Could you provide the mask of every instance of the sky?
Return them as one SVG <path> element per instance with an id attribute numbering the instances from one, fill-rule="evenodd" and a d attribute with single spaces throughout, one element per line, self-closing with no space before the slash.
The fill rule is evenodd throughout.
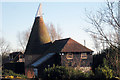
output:
<path id="1" fill-rule="evenodd" d="M 30 27 L 32 27 L 35 17 L 39 4 L 42 3 L 42 7 L 43 17 L 45 23 L 48 24 L 52 23 L 55 27 L 55 28 L 59 27 L 61 29 L 62 35 L 63 38 L 67 38 L 70 37 L 76 41 L 84 45 L 84 39 L 86 42 L 86 46 L 91 49 L 94 50 L 94 45 L 92 40 L 89 34 L 90 33 L 85 32 L 85 29 L 89 28 L 87 27 L 92 27 L 90 28 L 94 27 L 88 23 L 87 20 L 86 13 L 92 14 L 90 12 L 90 11 L 95 12 L 99 10 L 99 8 L 101 8 L 105 6 L 105 3 L 103 2 L 31 2 L 27 1 L 29 2 L 2 2 L 2 24 L 1 31 L 2 35 L 6 41 L 8 41 L 13 49 L 15 49 L 19 48 L 17 35 L 18 35 L 19 32 L 22 32 L 26 30 Z M 85 11 L 86 9 L 87 11 L 87 12 Z"/>

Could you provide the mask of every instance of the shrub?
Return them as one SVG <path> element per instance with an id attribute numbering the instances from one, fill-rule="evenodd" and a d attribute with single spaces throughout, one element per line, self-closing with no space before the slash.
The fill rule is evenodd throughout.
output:
<path id="1" fill-rule="evenodd" d="M 27 78 L 25 75 L 21 74 L 17 74 L 12 71 L 13 70 L 8 70 L 6 69 L 2 71 L 3 75 L 6 76 L 12 76 L 20 78 L 20 77 L 23 78 Z"/>
<path id="2" fill-rule="evenodd" d="M 69 78 L 68 68 L 61 66 L 57 66 L 53 65 L 53 67 L 46 69 L 48 68 L 45 68 L 44 73 L 43 79 L 46 80 L 63 80 L 67 78 Z"/>
<path id="3" fill-rule="evenodd" d="M 85 74 L 81 71 L 80 70 L 76 70 L 73 68 L 69 68 L 69 70 L 70 80 L 77 80 L 85 78 Z"/>
<path id="4" fill-rule="evenodd" d="M 107 66 L 106 65 L 102 67 L 100 65 L 99 67 L 95 69 L 95 77 L 98 78 L 109 79 L 113 77 L 112 69 L 111 69 Z"/>
<path id="5" fill-rule="evenodd" d="M 94 78 L 95 75 L 92 70 L 86 73 L 84 73 L 85 77 L 88 78 Z"/>
<path id="6" fill-rule="evenodd" d="M 75 70 L 74 68 L 61 66 L 57 66 L 53 65 L 53 67 L 47 68 L 45 68 L 44 73 L 44 75 L 42 77 L 43 80 L 85 80 L 87 78 L 91 78 L 91 76 L 94 76 L 93 72 L 91 71 L 87 73 L 83 73 L 83 72 L 79 70 Z"/>

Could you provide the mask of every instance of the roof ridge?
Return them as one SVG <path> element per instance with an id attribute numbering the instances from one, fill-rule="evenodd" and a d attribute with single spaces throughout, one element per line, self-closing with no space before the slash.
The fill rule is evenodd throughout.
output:
<path id="1" fill-rule="evenodd" d="M 68 40 L 72 38 L 66 38 L 64 39 L 59 39 L 54 41 L 53 44 L 55 41 L 66 40 L 68 39 Z"/>
<path id="2" fill-rule="evenodd" d="M 64 46 L 64 47 L 61 51 L 65 52 L 63 51 L 67 49 L 65 48 L 71 45 L 72 46 L 73 45 L 74 47 L 77 47 L 75 46 L 74 45 L 75 44 L 77 44 L 81 46 L 81 48 L 85 50 L 86 51 L 87 50 L 92 52 L 94 51 L 90 49 L 85 46 L 84 46 L 78 42 L 74 40 L 71 38 L 69 38 L 65 45 Z M 72 44 L 71 44 L 72 41 L 74 43 Z M 66 45 L 67 44 L 69 45 Z M 69 48 L 69 50 L 70 50 L 70 49 Z M 70 43 L 69 43 L 69 42 L 70 42 Z"/>

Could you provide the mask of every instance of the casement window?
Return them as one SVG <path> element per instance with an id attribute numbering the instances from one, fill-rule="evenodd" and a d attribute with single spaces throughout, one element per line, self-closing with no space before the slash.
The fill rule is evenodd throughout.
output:
<path id="1" fill-rule="evenodd" d="M 69 59 L 73 59 L 73 53 L 67 53 L 66 58 Z"/>
<path id="2" fill-rule="evenodd" d="M 81 59 L 87 59 L 87 53 L 81 53 Z"/>

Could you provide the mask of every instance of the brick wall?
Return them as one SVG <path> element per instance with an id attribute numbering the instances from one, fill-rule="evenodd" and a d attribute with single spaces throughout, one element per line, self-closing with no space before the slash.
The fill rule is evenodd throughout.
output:
<path id="1" fill-rule="evenodd" d="M 61 55 L 61 65 L 64 66 L 78 67 L 90 67 L 92 63 L 92 55 L 91 54 L 87 54 L 87 59 L 81 59 L 81 53 L 73 53 L 73 59 L 67 59 L 66 57 L 67 53 L 64 53 L 64 55 Z"/>
<path id="2" fill-rule="evenodd" d="M 28 79 L 29 78 L 34 78 L 34 72 L 33 68 L 25 68 L 25 73 Z"/>
<path id="3" fill-rule="evenodd" d="M 42 55 L 35 54 L 33 55 L 25 55 L 25 66 L 26 66 L 31 63 L 39 57 Z"/>

